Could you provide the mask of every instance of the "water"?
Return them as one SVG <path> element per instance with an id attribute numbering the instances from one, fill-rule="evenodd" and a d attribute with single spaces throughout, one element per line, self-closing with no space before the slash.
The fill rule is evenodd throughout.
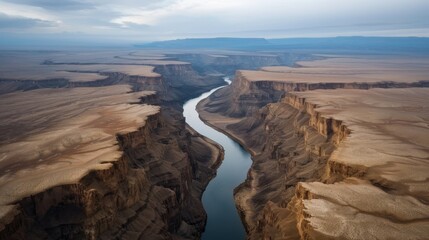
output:
<path id="1" fill-rule="evenodd" d="M 245 231 L 234 203 L 233 194 L 234 188 L 244 181 L 251 164 L 251 155 L 243 149 L 240 145 L 222 133 L 212 128 L 201 121 L 197 112 L 195 109 L 198 102 L 207 97 L 212 93 L 223 87 L 219 87 L 203 94 L 199 97 L 190 100 L 184 104 L 184 115 L 188 124 L 193 128 L 200 133 L 222 145 L 225 151 L 225 156 L 223 161 L 217 172 L 217 176 L 211 181 L 203 194 L 203 204 L 208 216 L 206 228 L 201 239 L 206 240 L 235 239 L 241 240 L 245 238 Z M 225 78 L 226 82 L 230 83 L 229 78 Z"/>

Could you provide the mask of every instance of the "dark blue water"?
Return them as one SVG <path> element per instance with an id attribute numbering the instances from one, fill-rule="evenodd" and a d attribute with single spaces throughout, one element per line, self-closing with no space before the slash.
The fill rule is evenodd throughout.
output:
<path id="1" fill-rule="evenodd" d="M 202 239 L 207 240 L 236 239 L 240 240 L 245 238 L 245 231 L 234 203 L 233 194 L 234 188 L 244 181 L 251 164 L 251 156 L 237 143 L 222 133 L 208 126 L 200 120 L 199 116 L 195 108 L 198 102 L 207 97 L 219 88 L 217 88 L 203 94 L 197 98 L 190 100 L 184 104 L 184 115 L 188 124 L 193 128 L 200 133 L 222 145 L 225 151 L 225 156 L 221 165 L 217 171 L 217 175 L 209 184 L 203 195 L 203 204 L 208 216 L 208 218 L 205 232 L 203 234 Z M 229 79 L 225 78 L 226 82 L 230 83 Z"/>

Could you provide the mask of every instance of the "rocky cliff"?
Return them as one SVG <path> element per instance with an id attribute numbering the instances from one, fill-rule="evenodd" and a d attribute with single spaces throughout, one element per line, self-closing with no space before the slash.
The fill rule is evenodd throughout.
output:
<path id="1" fill-rule="evenodd" d="M 162 73 L 158 76 L 131 75 L 123 72 L 106 70 L 99 72 L 105 78 L 92 81 L 71 81 L 67 79 L 37 80 L 3 80 L 2 85 L 9 86 L 0 100 L 5 101 L 1 127 L 4 131 L 1 153 L 3 158 L 15 154 L 17 163 L 3 162 L 0 187 L 2 197 L 0 233 L 0 239 L 198 239 L 205 226 L 206 215 L 201 203 L 202 192 L 214 175 L 223 157 L 222 147 L 187 127 L 181 112 L 180 102 L 223 83 L 220 77 L 203 77 L 194 72 L 190 64 L 174 65 L 156 65 L 155 71 Z M 134 119 L 123 115 L 124 120 L 111 121 L 106 118 L 122 119 L 120 109 L 127 108 L 126 103 L 131 106 L 155 104 L 160 106 L 160 111 L 148 117 L 147 121 L 133 130 L 121 131 L 117 125 Z M 100 162 L 101 169 L 90 167 L 87 172 L 72 175 L 67 169 L 79 169 L 79 167 L 66 166 L 68 161 L 75 163 L 84 159 L 97 149 L 112 149 L 115 153 Z M 118 97 L 106 90 L 122 86 L 103 87 L 118 84 L 130 84 L 129 94 L 144 90 L 156 91 L 120 105 L 103 110 L 105 105 L 113 104 Z M 33 171 L 37 179 L 28 183 L 25 172 L 29 166 L 46 173 L 38 175 Z M 117 137 L 111 139 L 102 134 L 82 130 L 88 126 L 106 128 L 109 135 Z M 21 144 L 21 153 L 28 153 L 28 157 L 22 157 L 15 147 L 21 140 L 29 142 L 27 152 Z M 69 161 L 67 156 L 71 153 L 84 154 Z M 50 172 L 44 168 L 53 169 L 62 164 L 66 164 L 61 170 Z M 57 135 L 57 128 L 64 128 L 56 141 L 50 138 Z M 108 140 L 109 147 L 102 147 L 97 141 Z M 36 154 L 30 144 L 36 144 L 42 151 Z M 19 192 L 12 190 L 16 181 L 20 182 Z M 88 124 L 81 121 L 91 120 L 95 115 L 99 120 Z M 82 72 L 81 65 L 75 65 L 77 75 Z M 85 115 L 89 106 L 92 110 L 92 116 Z M 95 98 L 102 107 L 92 105 Z M 80 130 L 76 130 L 76 124 L 83 124 Z M 18 109 L 22 109 L 22 114 L 13 114 Z M 45 137 L 31 137 L 42 133 Z M 16 90 L 34 90 L 21 93 Z M 23 97 L 33 101 L 20 101 Z M 14 178 L 11 174 L 12 168 L 16 174 Z M 37 187 L 27 188 L 32 183 Z M 86 69 L 93 66 L 83 65 Z M 56 118 L 55 111 L 59 111 Z M 82 92 L 89 93 L 83 96 Z M 21 135 L 17 136 L 18 129 Z"/>
<path id="2" fill-rule="evenodd" d="M 242 214 L 245 225 L 251 239 L 259 239 L 274 232 L 268 226 L 274 223 L 279 224 L 274 219 L 283 220 L 287 213 L 272 219 L 269 214 L 280 214 L 279 206 L 286 206 L 295 193 L 295 187 L 299 182 L 319 180 L 323 174 L 328 158 L 334 150 L 337 142 L 348 134 L 348 130 L 338 122 L 305 112 L 288 104 L 279 103 L 266 106 L 252 117 L 228 126 L 227 131 L 233 129 L 236 134 L 246 139 L 243 143 L 257 153 L 253 158 L 253 163 L 248 175 L 248 179 L 235 190 L 235 198 L 238 209 Z M 294 224 L 285 224 L 280 227 L 289 226 L 293 230 Z M 333 129 L 341 131 L 333 131 Z"/>
<path id="3" fill-rule="evenodd" d="M 206 103 L 207 111 L 219 113 L 224 116 L 226 116 L 238 118 L 251 115 L 257 110 L 269 103 L 277 102 L 283 97 L 286 92 L 297 91 L 307 91 L 319 89 L 360 89 L 383 88 L 398 88 L 421 87 L 429 87 L 429 81 L 418 80 L 416 81 L 406 81 L 402 82 L 392 81 L 355 82 L 347 82 L 347 80 L 340 82 L 304 82 L 289 80 L 287 78 L 283 81 L 264 80 L 264 74 L 269 72 L 261 71 L 261 79 L 255 81 L 249 79 L 249 75 L 260 72 L 246 71 L 238 70 L 230 87 L 226 87 L 211 95 Z"/>
<path id="4" fill-rule="evenodd" d="M 22 72 L 18 69 L 14 72 L 13 68 L 17 68 L 16 64 L 7 65 L 0 68 L 0 94 L 3 94 L 16 91 L 25 91 L 37 89 L 51 88 L 98 87 L 119 84 L 128 84 L 132 85 L 134 91 L 143 90 L 148 90 L 157 91 L 159 98 L 163 101 L 181 101 L 197 96 L 207 90 L 225 83 L 220 75 L 201 75 L 196 72 L 191 64 L 186 62 L 151 59 L 120 61 L 113 56 L 104 56 L 93 61 L 87 62 L 87 56 L 80 58 L 73 58 L 73 61 L 59 58 L 59 61 L 43 61 L 41 64 L 30 57 L 19 56 L 19 61 L 28 68 Z M 42 61 L 43 57 L 50 57 L 42 55 L 37 57 Z M 7 56 L 10 58 L 15 56 Z"/>
<path id="5" fill-rule="evenodd" d="M 186 131 L 184 120 L 176 120 L 164 110 L 148 119 L 144 127 L 137 131 L 118 135 L 118 144 L 123 153 L 117 161 L 111 162 L 112 166 L 106 169 L 93 171 L 83 177 L 78 183 L 56 186 L 18 201 L 2 220 L 1 239 L 42 239 L 46 238 L 59 239 L 136 239 L 140 238 L 161 239 L 170 239 L 175 236 L 182 238 L 198 238 L 204 227 L 206 217 L 200 201 L 203 190 L 213 175 L 222 155 L 218 146 L 194 132 Z"/>
<path id="6" fill-rule="evenodd" d="M 375 81 L 371 80 L 358 82 L 349 81 L 342 75 L 331 82 L 297 81 L 285 73 L 284 80 L 270 74 L 246 72 L 239 71 L 231 86 L 218 91 L 198 105 L 199 114 L 205 121 L 234 138 L 253 154 L 253 162 L 245 182 L 236 188 L 234 195 L 237 206 L 250 239 L 424 239 L 427 235 L 428 219 L 427 191 L 420 188 L 426 181 L 423 175 L 406 180 L 413 170 L 415 162 L 403 156 L 399 160 L 397 155 L 402 155 L 394 148 L 409 149 L 407 155 L 420 159 L 427 154 L 429 143 L 422 138 L 426 131 L 414 131 L 416 125 L 422 126 L 426 124 L 423 115 L 427 115 L 425 100 L 427 89 L 418 89 L 409 87 L 428 87 L 428 81 L 407 79 L 403 81 Z M 427 160 L 419 163 L 420 168 L 428 168 Z M 421 118 L 414 119 L 415 111 L 422 112 Z M 388 125 L 401 123 L 400 129 Z M 384 88 L 387 90 L 370 90 L 374 88 Z M 380 204 L 376 201 L 384 201 L 387 205 Z M 401 166 L 393 167 L 395 162 Z M 393 141 L 388 146 L 386 141 Z"/>
<path id="7" fill-rule="evenodd" d="M 192 64 L 179 64 L 175 65 L 172 64 L 162 65 L 155 66 L 154 71 L 161 75 L 166 88 L 165 101 L 181 101 L 195 97 L 212 88 L 223 85 L 224 81 L 221 76 L 203 75 L 198 74 L 193 68 Z"/>

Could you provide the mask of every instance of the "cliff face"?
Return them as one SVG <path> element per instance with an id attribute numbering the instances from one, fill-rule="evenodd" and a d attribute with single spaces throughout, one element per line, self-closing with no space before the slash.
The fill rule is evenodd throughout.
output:
<path id="1" fill-rule="evenodd" d="M 307 54 L 279 53 L 266 54 L 258 53 L 248 53 L 226 52 L 218 53 L 214 52 L 213 54 L 208 53 L 178 54 L 170 54 L 169 56 L 179 59 L 179 60 L 191 63 L 195 70 L 201 74 L 211 74 L 234 75 L 237 69 L 257 69 L 266 66 L 274 66 L 285 65 L 290 66 L 294 65 L 296 61 L 314 59 L 318 59 L 321 57 L 317 57 Z"/>
<path id="2" fill-rule="evenodd" d="M 219 113 L 225 116 L 240 118 L 240 117 L 249 116 L 254 112 L 269 103 L 279 100 L 284 93 L 281 89 L 277 89 L 270 86 L 266 86 L 263 84 L 249 82 L 238 70 L 235 77 L 235 78 L 229 87 L 222 88 L 216 93 L 209 96 L 209 100 L 206 105 L 208 111 L 212 112 Z"/>
<path id="3" fill-rule="evenodd" d="M 242 73 L 250 71 L 237 71 L 234 80 L 230 86 L 222 89 L 209 97 L 209 101 L 206 103 L 207 111 L 220 114 L 224 116 L 239 118 L 246 116 L 250 116 L 256 111 L 267 104 L 279 101 L 287 92 L 298 91 L 307 91 L 319 89 L 360 89 L 383 88 L 399 88 L 422 87 L 429 87 L 429 81 L 393 82 L 395 81 L 367 82 L 319 82 L 315 83 L 288 81 L 276 81 L 264 80 L 252 81 Z"/>
<path id="4" fill-rule="evenodd" d="M 349 134 L 347 128 L 336 121 L 324 118 L 312 111 L 311 107 L 296 108 L 289 104 L 281 103 L 268 104 L 259 114 L 235 124 L 229 125 L 228 129 L 241 136 L 247 136 L 244 144 L 258 154 L 253 157 L 253 163 L 248 175 L 247 181 L 235 190 L 235 198 L 238 209 L 242 212 L 243 217 L 250 239 L 268 238 L 273 233 L 283 237 L 283 231 L 293 231 L 294 224 L 282 224 L 277 221 L 284 221 L 289 212 L 280 209 L 285 208 L 295 193 L 295 187 L 300 182 L 317 181 L 322 177 L 327 161 L 339 141 Z M 272 231 L 276 227 L 282 230 Z M 252 124 L 247 123 L 252 120 Z"/>
<path id="5" fill-rule="evenodd" d="M 169 64 L 167 65 L 161 65 L 155 66 L 154 71 L 158 73 L 162 76 L 164 84 L 166 89 L 165 94 L 165 101 L 181 101 L 184 99 L 190 99 L 197 96 L 210 89 L 224 84 L 224 80 L 219 76 L 203 76 L 194 71 L 192 64 L 183 64 L 173 65 Z"/>
<path id="6" fill-rule="evenodd" d="M 238 137 L 244 146 L 253 152 L 253 164 L 249 171 L 247 180 L 237 188 L 234 195 L 237 207 L 241 215 L 250 239 L 260 239 L 279 232 L 279 230 L 274 230 L 272 225 L 279 224 L 282 231 L 288 231 L 288 235 L 297 237 L 294 219 L 289 219 L 289 223 L 282 222 L 292 212 L 280 210 L 279 206 L 285 207 L 295 194 L 295 188 L 298 182 L 307 181 L 317 181 L 322 177 L 327 160 L 337 144 L 348 135 L 348 130 L 340 122 L 322 117 L 316 113 L 311 105 L 299 106 L 299 100 L 293 101 L 293 99 L 278 102 L 288 89 L 293 89 L 295 84 L 291 83 L 259 82 L 250 82 L 238 71 L 236 77 L 231 86 L 214 93 L 202 104 L 205 111 L 228 117 L 240 117 L 240 122 L 227 125 L 221 129 Z M 210 118 L 204 120 L 211 122 Z M 284 229 L 286 225 L 291 228 Z"/>
<path id="7" fill-rule="evenodd" d="M 176 65 L 159 65 L 154 69 L 164 75 L 161 76 L 140 76 L 108 71 L 100 73 L 106 77 L 100 80 L 84 82 L 72 82 L 66 79 L 40 80 L 6 80 L 1 83 L 9 86 L 7 92 L 45 88 L 66 88 L 52 91 L 77 91 L 82 88 L 86 91 L 103 92 L 104 85 L 130 84 L 133 92 L 144 90 L 156 91 L 156 94 L 148 94 L 130 102 L 134 106 L 138 104 L 153 104 L 160 105 L 160 112 L 149 117 L 146 123 L 136 130 L 126 133 L 110 131 L 118 137 L 112 144 L 116 144 L 120 154 L 116 159 L 103 163 L 102 169 L 92 170 L 77 180 L 66 184 L 56 183 L 56 177 L 52 180 L 49 188 L 38 191 L 39 187 L 32 193 L 1 206 L 0 239 L 193 239 L 198 239 L 205 226 L 206 216 L 200 200 L 204 189 L 215 174 L 223 155 L 221 147 L 188 127 L 181 113 L 180 102 L 223 83 L 220 77 L 203 77 L 194 72 L 190 64 Z M 9 142 L 17 139 L 13 134 L 21 123 L 20 131 L 29 130 L 25 135 L 31 136 L 39 132 L 49 130 L 50 125 L 43 122 L 52 120 L 50 113 L 55 110 L 55 104 L 47 103 L 45 114 L 35 114 L 26 125 L 21 118 L 5 122 L 2 126 L 7 133 L 4 138 Z M 52 124 L 60 121 L 70 119 L 72 115 L 80 116 L 85 111 L 87 102 L 94 98 L 93 94 L 73 100 L 65 93 L 56 104 L 64 104 L 66 113 L 54 119 Z M 65 146 L 57 148 L 66 153 L 75 151 L 82 145 L 76 145 L 74 141 L 81 141 L 80 137 L 73 136 L 58 140 Z M 102 119 L 94 125 L 115 129 L 115 123 Z M 45 157 L 55 163 L 49 156 L 42 155 L 40 162 L 31 163 L 43 170 Z M 1 193 L 8 195 L 6 190 L 11 183 L 0 183 Z M 90 139 L 84 145 L 90 148 L 99 146 Z M 47 151 L 52 158 L 61 160 L 62 155 Z M 2 111 L 9 117 L 8 112 L 13 111 L 7 103 Z M 13 93 L 18 99 L 20 94 L 36 94 L 39 90 L 22 93 Z M 106 95 L 100 100 L 107 103 L 111 102 L 110 95 Z M 118 109 L 111 109 L 107 116 L 118 114 Z M 46 128 L 30 129 L 40 123 Z M 90 150 L 82 150 L 81 154 L 91 154 Z M 36 108 L 30 109 L 26 113 L 34 114 Z M 2 155 L 14 150 L 7 148 Z M 46 179 L 41 181 L 48 181 L 51 175 L 47 173 Z M 52 99 L 47 96 L 41 95 L 42 99 Z M 75 132 L 84 134 L 84 130 L 80 129 Z M 38 141 L 46 145 L 41 137 Z M 104 135 L 94 135 L 97 139 Z M 38 101 L 28 103 L 37 105 Z M 61 182 L 66 176 L 60 176 Z M 68 133 L 69 129 L 62 131 Z"/>
<path id="8" fill-rule="evenodd" d="M 428 88 L 412 88 L 408 89 L 375 89 L 362 92 L 354 90 L 330 91 L 320 91 L 290 94 L 287 102 L 301 108 L 308 104 L 319 115 L 332 116 L 340 120 L 352 132 L 345 138 L 340 138 L 336 149 L 329 158 L 320 182 L 300 183 L 288 207 L 297 221 L 297 228 L 302 238 L 313 239 L 350 239 L 355 238 L 386 239 L 425 239 L 427 235 L 429 208 L 427 204 L 427 191 L 420 187 L 426 183 L 424 169 L 428 167 L 427 161 L 423 160 L 427 155 L 428 141 L 422 137 L 427 134 L 427 129 L 415 126 L 425 125 L 424 116 L 428 115 L 426 99 Z M 334 99 L 342 100 L 337 106 L 328 103 Z M 330 212 L 332 217 L 326 219 L 326 212 Z M 417 162 L 412 159 L 422 159 Z"/>
<path id="9" fill-rule="evenodd" d="M 183 61 L 190 62 L 194 67 L 197 71 L 203 74 L 207 73 L 212 74 L 220 74 L 233 75 L 237 69 L 255 69 L 264 66 L 274 66 L 281 65 L 281 60 L 278 56 L 274 55 L 260 55 L 262 56 L 254 55 L 230 55 L 208 54 L 202 54 L 196 53 L 194 54 L 183 54 L 171 55 L 171 56 Z"/>
<path id="10" fill-rule="evenodd" d="M 150 117 L 144 127 L 135 132 L 118 136 L 119 146 L 123 153 L 119 160 L 112 163 L 111 168 L 91 172 L 75 184 L 58 186 L 18 201 L 15 207 L 16 215 L 2 224 L 1 239 L 42 239 L 47 237 L 55 239 L 110 239 L 114 238 L 127 239 L 147 238 L 156 239 L 169 239 L 175 235 L 187 238 L 197 238 L 204 227 L 206 217 L 200 201 L 202 192 L 212 175 L 221 155 L 217 146 L 197 134 L 186 131 L 183 120 L 177 121 L 167 113 L 162 112 Z"/>
<path id="11" fill-rule="evenodd" d="M 279 80 L 249 79 L 239 70 L 233 84 L 213 94 L 198 106 L 201 117 L 210 124 L 234 137 L 253 154 L 253 162 L 245 182 L 236 188 L 234 195 L 237 206 L 248 234 L 248 239 L 402 239 L 406 238 L 423 239 L 427 236 L 428 219 L 427 192 L 420 187 L 426 180 L 419 172 L 410 158 L 427 156 L 428 142 L 422 138 L 427 130 L 415 131 L 415 127 L 425 125 L 426 105 L 423 99 L 427 90 L 412 87 L 427 87 L 427 81 L 388 82 L 349 82 L 343 75 L 344 82 L 302 82 Z M 406 179 L 412 174 L 407 171 L 415 172 L 414 182 Z M 427 168 L 427 161 L 418 163 L 423 170 Z M 408 161 L 398 149 L 408 153 Z M 414 117 L 418 113 L 411 109 L 419 109 L 419 117 Z"/>
<path id="12" fill-rule="evenodd" d="M 40 67 L 48 68 L 46 75 L 49 77 L 43 77 L 44 73 L 35 66 L 33 66 L 35 72 L 33 77 L 31 74 L 23 74 L 24 76 L 18 79 L 6 78 L 0 75 L 0 94 L 4 94 L 17 91 L 24 91 L 47 88 L 97 87 L 114 85 L 119 84 L 129 84 L 133 86 L 133 91 L 149 90 L 158 92 L 158 97 L 163 101 L 181 101 L 192 98 L 212 88 L 225 84 L 221 76 L 205 75 L 198 74 L 189 63 L 173 61 L 151 61 L 147 60 L 147 66 L 143 63 L 130 63 L 131 65 L 123 63 L 100 64 L 96 63 L 90 63 L 80 64 L 76 62 L 68 63 L 56 63 L 47 61 Z M 50 78 L 52 71 L 57 72 L 63 72 L 64 77 Z"/>

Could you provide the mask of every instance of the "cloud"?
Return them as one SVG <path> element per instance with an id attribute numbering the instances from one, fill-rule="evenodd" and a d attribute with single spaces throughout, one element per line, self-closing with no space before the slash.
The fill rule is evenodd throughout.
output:
<path id="1" fill-rule="evenodd" d="M 55 21 L 60 22 L 54 15 L 53 13 L 37 7 L 17 4 L 0 1 L 0 13 L 10 16 L 16 17 L 19 18 L 24 18 L 37 19 L 47 21 Z"/>
<path id="2" fill-rule="evenodd" d="M 6 20 L 17 25 L 25 26 L 29 31 L 33 28 L 40 34 L 40 26 L 49 24 L 44 22 L 57 22 L 57 32 L 76 32 L 89 35 L 93 34 L 127 39 L 131 41 L 160 40 L 170 38 L 227 36 L 244 37 L 263 37 L 330 36 L 367 34 L 400 35 L 401 31 L 405 35 L 412 33 L 419 36 L 429 36 L 429 18 L 429 1 L 423 0 L 301 0 L 120 0 L 0 0 L 0 13 L 17 18 L 13 20 Z"/>
<path id="3" fill-rule="evenodd" d="M 26 5 L 31 6 L 43 8 L 48 10 L 63 11 L 78 10 L 87 9 L 91 9 L 95 7 L 95 5 L 89 1 L 75 0 L 4 0 L 4 1 L 16 4 Z"/>
<path id="4" fill-rule="evenodd" d="M 57 25 L 57 23 L 55 22 L 37 19 L 27 18 L 20 17 L 10 16 L 0 13 L 0 29 L 25 29 L 39 27 L 52 27 Z"/>
<path id="5" fill-rule="evenodd" d="M 123 9 L 120 16 L 111 20 L 110 22 L 129 27 L 131 24 L 152 26 L 155 32 L 157 28 L 160 34 L 167 32 L 174 32 L 178 35 L 197 35 L 204 36 L 208 34 L 222 34 L 251 32 L 255 37 L 259 29 L 260 34 L 264 33 L 269 37 L 269 29 L 285 29 L 283 35 L 302 33 L 310 33 L 320 34 L 325 28 L 332 34 L 337 30 L 336 34 L 341 35 L 341 31 L 349 28 L 361 30 L 372 30 L 372 26 L 381 27 L 391 25 L 400 25 L 405 28 L 417 25 L 429 25 L 429 16 L 426 12 L 429 7 L 429 2 L 422 0 L 394 0 L 384 1 L 362 0 L 326 0 L 322 1 L 316 0 L 232 0 L 179 0 L 157 8 L 148 9 L 142 8 Z"/>
<path id="6" fill-rule="evenodd" d="M 141 25 L 149 25 L 153 26 L 159 23 L 163 20 L 170 19 L 168 18 L 190 17 L 194 15 L 209 14 L 207 17 L 214 14 L 221 14 L 221 11 L 229 9 L 233 9 L 240 6 L 239 1 L 221 0 L 214 1 L 210 0 L 203 1 L 197 0 L 180 0 L 176 1 L 169 1 L 168 4 L 158 5 L 158 7 L 146 8 L 148 7 L 129 9 L 123 11 L 124 16 L 114 19 L 110 22 L 125 26 L 130 24 Z"/>

